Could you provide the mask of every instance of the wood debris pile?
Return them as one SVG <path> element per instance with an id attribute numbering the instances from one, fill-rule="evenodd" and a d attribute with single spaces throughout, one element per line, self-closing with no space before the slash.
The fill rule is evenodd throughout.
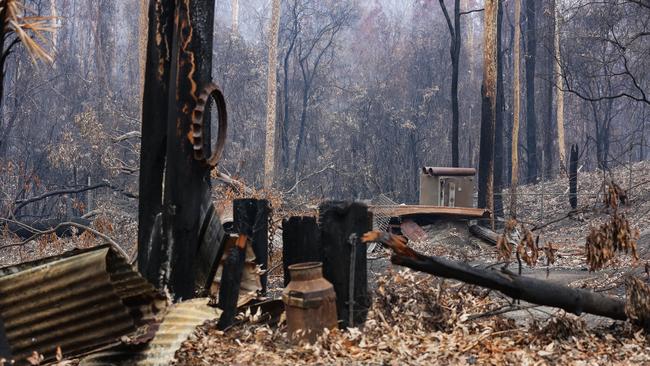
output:
<path id="1" fill-rule="evenodd" d="M 511 306 L 506 300 L 487 295 L 486 291 L 448 280 L 444 282 L 433 277 L 405 270 L 380 277 L 368 321 L 363 329 L 337 330 L 325 333 L 314 345 L 291 346 L 284 327 L 272 328 L 267 325 L 241 325 L 225 332 L 219 332 L 213 322 L 205 323 L 190 340 L 184 343 L 177 355 L 176 365 L 217 364 L 346 364 L 505 364 L 640 364 L 650 362 L 650 344 L 643 333 L 628 324 L 615 323 L 611 326 L 589 329 L 580 318 L 559 312 L 548 320 L 525 323 L 500 313 Z"/>

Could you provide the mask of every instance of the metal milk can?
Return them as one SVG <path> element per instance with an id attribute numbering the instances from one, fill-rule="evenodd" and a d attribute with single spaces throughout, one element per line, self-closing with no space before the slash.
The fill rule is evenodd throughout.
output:
<path id="1" fill-rule="evenodd" d="M 290 265 L 288 268 L 290 272 L 290 282 L 284 290 L 282 298 L 285 305 L 288 333 L 291 340 L 297 343 L 303 340 L 313 343 L 322 332 L 324 328 L 332 329 L 337 327 L 336 296 L 333 285 L 322 276 L 322 262 L 309 262 Z"/>

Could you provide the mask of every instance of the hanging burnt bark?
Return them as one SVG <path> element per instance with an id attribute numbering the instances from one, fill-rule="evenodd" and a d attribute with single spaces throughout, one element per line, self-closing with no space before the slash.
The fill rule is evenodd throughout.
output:
<path id="1" fill-rule="evenodd" d="M 149 25 L 147 45 L 147 54 L 145 70 L 142 112 L 142 133 L 140 155 L 138 230 L 138 269 L 143 276 L 153 283 L 159 285 L 159 269 L 161 261 L 161 236 L 153 235 L 156 216 L 162 212 L 162 185 L 166 151 L 166 131 L 169 95 L 169 81 L 171 61 L 171 48 L 174 25 L 174 1 L 168 0 L 150 1 L 148 12 Z M 160 231 L 160 221 L 158 229 Z"/>
<path id="2" fill-rule="evenodd" d="M 361 324 L 365 321 L 370 303 L 370 299 L 367 288 L 366 247 L 359 244 L 359 240 L 363 234 L 372 228 L 372 218 L 366 206 L 360 203 L 355 203 L 336 201 L 325 202 L 319 206 L 321 242 L 323 254 L 323 269 L 325 278 L 334 285 L 337 298 L 337 312 L 340 326 L 344 328 Z M 350 305 L 352 309 L 352 318 L 350 312 Z"/>
<path id="3" fill-rule="evenodd" d="M 236 199 L 233 203 L 233 220 L 235 231 L 240 234 L 244 234 L 251 238 L 253 251 L 255 255 L 256 264 L 260 266 L 262 270 L 268 270 L 268 220 L 270 212 L 270 207 L 267 200 L 249 199 Z M 263 294 L 266 294 L 268 276 L 265 274 L 261 276 L 262 290 Z"/>
<path id="4" fill-rule="evenodd" d="M 166 257 L 163 265 L 166 269 L 165 276 L 170 290 L 176 298 L 192 298 L 195 294 L 195 269 L 200 227 L 206 215 L 210 204 L 209 170 L 205 163 L 193 158 L 193 145 L 188 137 L 192 121 L 192 112 L 197 105 L 198 96 L 202 88 L 211 82 L 214 5 L 214 0 L 196 1 L 184 0 L 177 3 L 172 48 L 172 60 L 170 78 L 170 88 L 167 118 L 167 141 L 164 194 L 163 232 Z M 204 114 L 205 121 L 210 121 L 209 113 Z"/>
<path id="5" fill-rule="evenodd" d="M 290 273 L 288 268 L 290 265 L 308 262 L 322 262 L 322 252 L 320 242 L 320 232 L 315 217 L 301 216 L 294 216 L 287 219 L 283 220 L 283 259 L 284 281 L 284 286 L 288 285 L 290 281 Z"/>
<path id="6" fill-rule="evenodd" d="M 571 147 L 570 159 L 569 168 L 569 190 L 570 192 L 569 199 L 572 209 L 577 209 L 578 202 L 577 197 L 578 160 L 578 145 L 574 143 Z"/>

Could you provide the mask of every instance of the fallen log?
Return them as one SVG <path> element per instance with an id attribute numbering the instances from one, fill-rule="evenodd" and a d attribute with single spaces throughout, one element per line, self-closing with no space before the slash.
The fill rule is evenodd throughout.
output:
<path id="1" fill-rule="evenodd" d="M 498 240 L 498 234 L 488 228 L 478 225 L 471 225 L 469 228 L 470 233 L 492 245 L 496 245 Z"/>
<path id="2" fill-rule="evenodd" d="M 606 317 L 617 320 L 627 320 L 624 301 L 616 298 L 610 297 L 584 289 L 576 289 L 560 284 L 514 274 L 506 269 L 497 270 L 472 267 L 466 263 L 453 261 L 440 257 L 431 257 L 423 255 L 406 246 L 406 238 L 386 233 L 370 232 L 364 235 L 363 242 L 377 241 L 392 249 L 395 253 L 391 258 L 392 263 L 437 276 L 461 281 L 467 283 L 499 291 L 508 296 L 535 304 L 559 308 L 577 315 L 588 313 Z"/>

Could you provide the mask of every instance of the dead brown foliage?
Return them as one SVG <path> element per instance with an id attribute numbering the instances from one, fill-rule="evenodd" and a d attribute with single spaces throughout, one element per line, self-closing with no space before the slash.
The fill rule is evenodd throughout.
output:
<path id="1" fill-rule="evenodd" d="M 586 240 L 586 258 L 591 272 L 602 268 L 614 257 L 616 252 L 630 253 L 635 260 L 638 259 L 636 240 L 640 237 L 638 229 L 631 229 L 630 225 L 624 214 L 614 213 L 611 220 L 601 225 L 597 228 L 592 228 Z"/>
<path id="2" fill-rule="evenodd" d="M 633 276 L 628 276 L 625 281 L 626 293 L 626 302 L 625 311 L 629 319 L 636 324 L 643 327 L 646 331 L 650 330 L 650 286 L 643 281 Z"/>

